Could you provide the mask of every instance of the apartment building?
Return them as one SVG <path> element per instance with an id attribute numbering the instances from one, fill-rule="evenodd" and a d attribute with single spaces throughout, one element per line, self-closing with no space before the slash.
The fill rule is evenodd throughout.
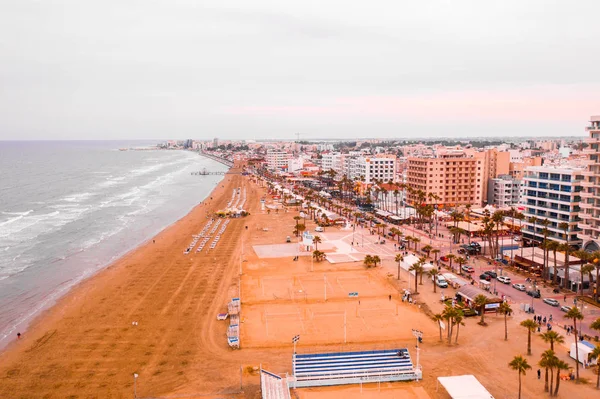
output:
<path id="1" fill-rule="evenodd" d="M 409 157 L 407 168 L 407 184 L 414 189 L 423 191 L 426 195 L 426 202 L 435 203 L 443 207 L 454 207 L 458 205 L 470 204 L 480 206 L 482 205 L 482 190 L 484 186 L 483 175 L 484 159 L 468 156 L 462 150 L 450 150 L 446 151 L 438 151 L 438 156 L 434 158 Z M 415 194 L 408 193 L 408 202 L 414 202 L 416 198 Z M 437 196 L 439 200 L 429 199 L 429 193 Z"/>
<path id="2" fill-rule="evenodd" d="M 321 163 L 321 167 L 323 171 L 333 170 L 340 175 L 342 174 L 342 164 L 344 155 L 338 152 L 334 152 L 330 153 L 326 153 L 322 154 Z"/>
<path id="3" fill-rule="evenodd" d="M 279 171 L 285 169 L 287 169 L 288 165 L 288 161 L 292 158 L 291 154 L 285 151 L 271 149 L 266 152 L 266 160 L 268 169 L 275 171 Z"/>
<path id="4" fill-rule="evenodd" d="M 511 206 L 520 202 L 521 185 L 521 181 L 515 179 L 508 175 L 500 175 L 497 177 L 489 180 L 488 185 L 488 194 L 487 192 L 488 203 L 501 208 Z"/>
<path id="5" fill-rule="evenodd" d="M 561 223 L 567 223 L 569 242 L 574 245 L 582 243 L 578 236 L 578 227 L 583 175 L 583 169 L 571 167 L 538 166 L 540 167 L 528 167 L 525 171 L 523 179 L 523 189 L 521 203 L 525 208 L 524 214 L 526 218 L 523 223 L 523 236 L 541 243 L 544 237 L 543 231 L 545 227 L 540 223 L 546 219 L 550 222 L 547 227 L 549 231 L 548 238 L 560 242 L 565 242 L 567 237 L 564 230 L 559 227 Z M 536 218 L 535 223 L 528 221 L 532 217 Z"/>
<path id="6" fill-rule="evenodd" d="M 383 154 L 382 155 L 370 156 L 347 157 L 347 176 L 352 180 L 359 180 L 367 184 L 371 184 L 376 180 L 386 182 L 390 181 L 395 182 L 396 176 L 396 159 L 395 155 Z"/>
<path id="7" fill-rule="evenodd" d="M 584 180 L 581 182 L 583 189 L 580 194 L 582 199 L 580 204 L 581 210 L 580 215 L 581 221 L 578 225 L 581 230 L 578 235 L 581 240 L 584 249 L 591 252 L 600 250 L 600 116 L 592 116 L 590 119 L 590 125 L 586 129 L 589 133 L 589 138 L 585 139 L 585 143 L 589 146 L 582 151 L 587 155 L 587 164 L 586 168 L 583 172 Z"/>

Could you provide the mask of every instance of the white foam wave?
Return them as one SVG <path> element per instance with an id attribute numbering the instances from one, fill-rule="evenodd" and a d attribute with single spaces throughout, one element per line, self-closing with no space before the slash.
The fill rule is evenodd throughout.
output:
<path id="1" fill-rule="evenodd" d="M 62 200 L 67 202 L 74 203 L 78 203 L 88 199 L 96 194 L 89 192 L 82 192 L 84 193 L 79 193 L 68 196 L 63 198 Z"/>

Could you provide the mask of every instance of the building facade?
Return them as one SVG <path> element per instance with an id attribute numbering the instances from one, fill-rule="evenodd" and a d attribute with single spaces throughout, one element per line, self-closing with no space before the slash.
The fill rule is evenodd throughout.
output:
<path id="1" fill-rule="evenodd" d="M 379 181 L 387 183 L 390 182 L 395 182 L 396 176 L 396 157 L 393 155 L 377 155 L 375 156 L 361 156 L 354 158 L 349 158 L 349 169 L 348 177 L 352 180 L 359 180 L 367 184 L 370 184 Z"/>
<path id="2" fill-rule="evenodd" d="M 466 155 L 459 151 L 451 151 L 440 153 L 437 158 L 431 158 L 409 157 L 407 169 L 407 185 L 426 194 L 426 203 L 434 203 L 444 207 L 452 207 L 469 204 L 478 206 L 482 206 L 482 193 L 484 185 L 483 178 L 484 159 Z M 413 203 L 417 198 L 416 194 L 408 192 L 408 202 Z M 439 199 L 430 198 L 430 194 L 436 195 Z"/>
<path id="3" fill-rule="evenodd" d="M 582 200 L 580 204 L 581 210 L 580 215 L 581 221 L 579 225 L 580 230 L 579 235 L 584 249 L 591 252 L 600 250 L 600 116 L 591 116 L 590 125 L 586 129 L 589 133 L 589 137 L 584 142 L 589 146 L 583 150 L 587 157 L 587 166 L 583 173 L 585 179 L 582 183 L 583 189 L 581 193 Z"/>
<path id="4" fill-rule="evenodd" d="M 578 245 L 582 242 L 578 237 L 578 227 L 582 185 L 583 172 L 581 168 L 541 166 L 539 167 L 530 167 L 525 170 L 523 181 L 523 189 L 521 203 L 525 208 L 522 233 L 524 237 L 540 243 L 544 240 L 544 229 L 543 220 L 548 220 L 548 238 L 562 243 L 566 242 L 567 236 L 564 230 L 560 227 L 562 223 L 566 223 L 568 227 L 567 231 L 569 244 Z M 536 217 L 534 221 L 530 221 L 532 217 Z"/>
<path id="5" fill-rule="evenodd" d="M 515 179 L 508 175 L 500 175 L 496 178 L 490 179 L 488 183 L 488 192 L 487 196 L 489 204 L 502 208 L 511 206 L 519 203 L 521 190 L 521 181 Z"/>
<path id="6" fill-rule="evenodd" d="M 268 150 L 266 154 L 267 168 L 273 171 L 279 171 L 288 168 L 288 162 L 291 158 L 291 154 L 287 152 L 278 150 Z"/>

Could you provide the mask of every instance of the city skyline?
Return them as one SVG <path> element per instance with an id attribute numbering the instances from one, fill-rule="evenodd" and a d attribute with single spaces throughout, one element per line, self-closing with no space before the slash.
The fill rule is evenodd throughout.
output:
<path id="1" fill-rule="evenodd" d="M 586 118 L 600 113 L 599 85 L 595 68 L 600 58 L 593 50 L 600 28 L 594 19 L 600 7 L 596 2 L 510 1 L 494 4 L 471 1 L 403 5 L 390 1 L 363 3 L 305 1 L 291 4 L 271 1 L 242 2 L 167 2 L 137 3 L 104 2 L 98 6 L 65 0 L 49 4 L 9 0 L 0 7 L 1 54 L 0 139 L 155 139 L 172 138 L 279 139 L 301 133 L 301 139 L 382 138 L 554 137 L 583 136 Z"/>

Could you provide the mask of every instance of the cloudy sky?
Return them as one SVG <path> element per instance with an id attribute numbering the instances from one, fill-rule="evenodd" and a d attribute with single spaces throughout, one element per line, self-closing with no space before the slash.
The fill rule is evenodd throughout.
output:
<path id="1" fill-rule="evenodd" d="M 600 1 L 508 0 L 501 1 L 301 0 L 224 0 L 214 1 L 192 0 L 0 0 L 0 139 L 233 138 L 294 138 L 297 131 L 304 138 L 399 137 L 565 135 L 582 135 L 590 115 L 600 115 Z"/>

